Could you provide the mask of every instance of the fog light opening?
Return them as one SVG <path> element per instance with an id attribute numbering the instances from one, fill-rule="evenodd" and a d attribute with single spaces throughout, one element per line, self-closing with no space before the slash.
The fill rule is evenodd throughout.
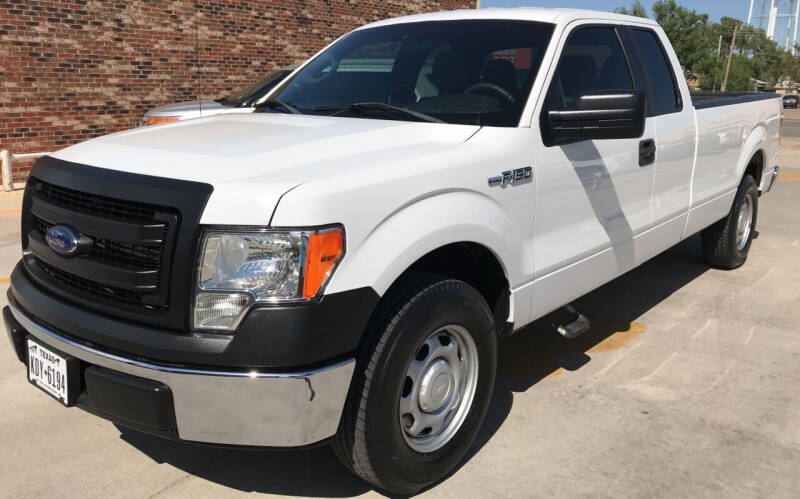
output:
<path id="1" fill-rule="evenodd" d="M 199 293 L 195 299 L 193 319 L 193 329 L 200 330 L 216 330 L 231 331 L 235 330 L 244 314 L 249 307 L 251 300 L 249 294 L 235 293 Z"/>

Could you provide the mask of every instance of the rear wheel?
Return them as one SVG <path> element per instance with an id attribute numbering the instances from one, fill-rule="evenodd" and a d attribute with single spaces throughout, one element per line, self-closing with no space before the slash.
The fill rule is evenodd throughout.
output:
<path id="1" fill-rule="evenodd" d="M 486 414 L 494 385 L 496 362 L 496 338 L 493 319 L 488 306 L 477 290 L 462 281 L 425 274 L 414 276 L 388 297 L 370 328 L 369 335 L 357 363 L 357 371 L 334 444 L 337 456 L 347 467 L 379 489 L 396 494 L 413 494 L 445 477 L 463 458 L 473 441 Z"/>
<path id="2" fill-rule="evenodd" d="M 751 175 L 746 174 L 739 187 L 730 212 L 726 217 L 702 231 L 701 236 L 704 258 L 711 266 L 727 269 L 731 269 L 741 266 L 746 260 L 754 236 L 758 211 L 758 190 L 755 181 Z"/>

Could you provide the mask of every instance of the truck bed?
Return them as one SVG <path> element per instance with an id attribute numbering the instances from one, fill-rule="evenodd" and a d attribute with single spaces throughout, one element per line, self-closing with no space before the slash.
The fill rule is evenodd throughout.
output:
<path id="1" fill-rule="evenodd" d="M 775 93 L 761 92 L 719 92 L 706 91 L 702 92 L 691 92 L 692 102 L 695 108 L 699 109 L 739 104 L 747 102 L 780 98 L 781 96 Z"/>
<path id="2" fill-rule="evenodd" d="M 782 104 L 779 95 L 772 93 L 715 93 L 691 94 L 695 110 L 697 133 L 697 148 L 691 186 L 691 207 L 693 212 L 687 225 L 687 234 L 694 233 L 723 217 L 729 210 L 743 171 L 755 151 L 762 151 L 757 160 L 761 166 L 760 175 L 756 173 L 756 182 L 763 187 L 763 173 L 771 170 L 776 165 Z"/>

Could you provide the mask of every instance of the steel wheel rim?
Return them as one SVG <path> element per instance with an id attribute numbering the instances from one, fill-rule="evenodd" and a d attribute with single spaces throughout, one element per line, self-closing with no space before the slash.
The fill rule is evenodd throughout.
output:
<path id="1" fill-rule="evenodd" d="M 406 442 L 412 450 L 422 453 L 434 452 L 448 443 L 458 431 L 468 415 L 476 392 L 478 377 L 478 352 L 473 338 L 467 329 L 458 325 L 449 325 L 438 329 L 426 338 L 407 367 L 398 407 L 400 429 Z"/>
<path id="2" fill-rule="evenodd" d="M 737 250 L 742 251 L 747 244 L 752 229 L 753 207 L 752 195 L 746 195 L 739 211 L 737 219 L 737 240 Z"/>

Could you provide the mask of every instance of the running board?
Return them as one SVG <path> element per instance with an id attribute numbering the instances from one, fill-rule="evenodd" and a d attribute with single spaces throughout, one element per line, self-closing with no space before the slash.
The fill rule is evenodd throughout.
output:
<path id="1" fill-rule="evenodd" d="M 590 324 L 589 320 L 570 305 L 566 305 L 559 310 L 553 313 L 551 325 L 556 329 L 556 331 L 567 339 L 573 339 L 579 337 L 590 329 Z"/>

